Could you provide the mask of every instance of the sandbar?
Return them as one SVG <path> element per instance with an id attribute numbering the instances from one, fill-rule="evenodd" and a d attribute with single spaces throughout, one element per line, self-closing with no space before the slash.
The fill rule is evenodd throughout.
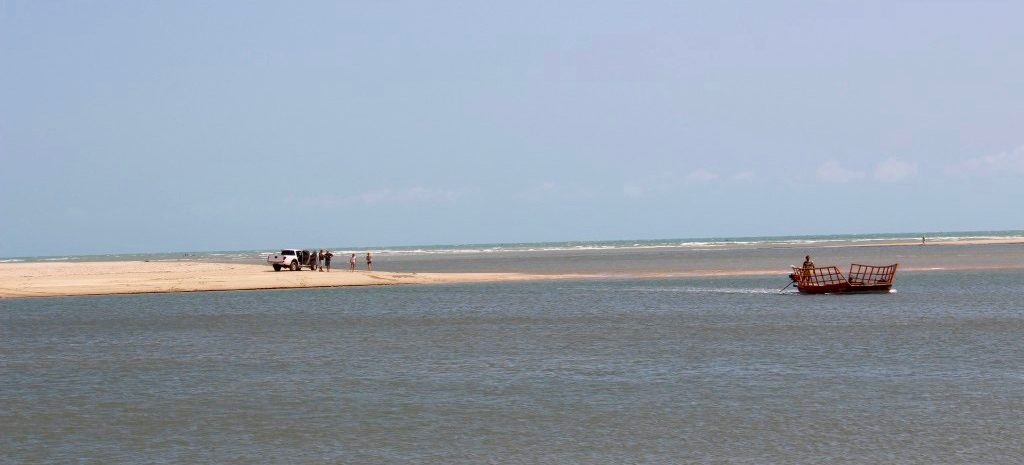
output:
<path id="1" fill-rule="evenodd" d="M 274 271 L 266 265 L 199 262 L 168 262 L 111 261 L 107 262 L 56 262 L 0 263 L 0 299 L 15 298 L 161 293 L 257 290 L 395 285 L 462 284 L 497 282 L 604 279 L 650 279 L 773 275 L 784 276 L 786 270 L 772 269 L 725 270 L 695 270 L 676 272 L 649 272 L 586 274 L 538 274 L 503 272 L 487 272 L 433 273 L 335 270 L 330 272 L 298 271 Z M 908 268 L 903 271 L 934 271 L 959 269 L 955 266 L 939 268 Z M 981 269 L 977 267 L 965 267 L 961 269 Z"/>
<path id="2" fill-rule="evenodd" d="M 221 263 L 197 261 L 112 261 L 68 262 L 35 262 L 0 263 L 0 299 L 12 298 L 188 292 L 259 290 L 328 287 L 446 284 L 529 281 L 608 279 L 644 279 L 776 275 L 783 277 L 789 271 L 787 267 L 766 269 L 706 269 L 669 272 L 571 273 L 556 274 L 507 272 L 403 272 L 334 270 L 330 272 L 298 271 L 273 271 L 268 265 L 247 263 Z M 919 263 L 901 267 L 900 272 L 916 272 L 1024 268 L 1024 263 L 969 264 L 954 260 L 947 263 L 929 264 Z M 929 246 L 1023 244 L 1019 238 L 928 242 Z M 891 244 L 862 244 L 868 246 L 914 245 L 910 241 Z M 844 244 L 838 247 L 857 247 L 861 245 Z M 809 248 L 832 248 L 829 244 Z"/>
<path id="3" fill-rule="evenodd" d="M 0 264 L 0 298 L 41 297 L 184 292 L 359 286 L 407 284 L 443 284 L 562 279 L 570 279 L 584 275 L 535 275 L 519 273 L 429 273 L 334 270 L 330 272 L 296 271 L 275 272 L 267 265 L 199 262 L 168 262 L 112 261 L 107 262 L 84 262 L 8 263 Z"/>
<path id="4" fill-rule="evenodd" d="M 779 270 L 704 270 L 673 273 L 534 274 L 510 272 L 405 272 L 333 270 L 329 272 L 299 271 L 274 271 L 266 265 L 251 264 L 171 261 L 163 262 L 123 261 L 91 262 L 54 262 L 6 263 L 0 264 L 0 298 L 49 297 L 100 295 L 251 290 L 426 284 L 463 284 L 497 282 L 634 278 L 648 279 L 682 277 L 762 275 L 779 274 Z"/>

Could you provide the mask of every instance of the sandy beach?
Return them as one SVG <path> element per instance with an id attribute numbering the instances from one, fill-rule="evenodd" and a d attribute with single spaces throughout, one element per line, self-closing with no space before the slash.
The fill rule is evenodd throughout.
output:
<path id="1" fill-rule="evenodd" d="M 302 288 L 411 284 L 439 284 L 560 279 L 579 277 L 574 275 L 536 275 L 516 273 L 438 273 L 378 272 L 335 270 L 330 272 L 288 271 L 275 272 L 267 265 L 191 262 L 86 262 L 16 263 L 0 264 L 0 298 L 37 297 L 182 292 Z"/>
<path id="2" fill-rule="evenodd" d="M 183 261 L 121 261 L 0 263 L 0 298 L 15 298 L 183 292 L 363 286 L 447 284 L 552 280 L 632 278 L 641 279 L 775 275 L 784 277 L 788 270 L 787 266 L 769 266 L 763 262 L 751 267 L 715 261 L 699 264 L 694 268 L 679 268 L 671 270 L 605 270 L 597 273 L 593 269 L 540 273 L 510 272 L 407 272 L 334 270 L 330 272 L 288 271 L 275 272 L 268 265 L 245 263 L 226 263 Z M 954 254 L 931 262 L 916 260 L 901 264 L 900 272 L 1000 269 L 1022 267 L 1024 263 L 1014 260 L 998 262 L 987 257 L 975 262 L 966 261 Z M 1006 246 L 1020 241 L 995 239 L 936 243 L 944 248 L 959 246 Z M 905 250 L 927 252 L 933 244 L 928 247 L 909 247 Z M 862 250 L 858 245 L 846 245 L 851 250 Z M 830 245 L 813 248 L 834 250 Z"/>

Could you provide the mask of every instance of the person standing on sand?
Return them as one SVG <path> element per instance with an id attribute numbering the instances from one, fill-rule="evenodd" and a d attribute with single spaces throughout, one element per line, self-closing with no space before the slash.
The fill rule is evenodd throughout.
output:
<path id="1" fill-rule="evenodd" d="M 370 252 L 367 252 L 365 260 L 366 260 L 367 270 L 368 271 L 372 271 L 372 256 Z"/>
<path id="2" fill-rule="evenodd" d="M 352 252 L 349 263 L 350 265 L 350 271 L 355 271 L 356 269 L 356 263 L 357 261 L 356 254 Z"/>
<path id="3" fill-rule="evenodd" d="M 325 254 L 323 249 L 320 249 L 317 255 L 317 265 L 318 271 L 322 272 L 324 271 L 323 262 L 325 258 Z"/>
<path id="4" fill-rule="evenodd" d="M 334 255 L 328 250 L 327 249 L 324 253 L 324 259 L 326 270 L 328 273 L 330 271 L 331 265 L 331 259 Z"/>

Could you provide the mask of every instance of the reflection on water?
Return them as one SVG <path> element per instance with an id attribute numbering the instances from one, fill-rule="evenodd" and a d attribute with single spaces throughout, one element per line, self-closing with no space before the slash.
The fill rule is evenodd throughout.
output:
<path id="1" fill-rule="evenodd" d="M 807 296 L 777 293 L 785 278 L 565 282 L 216 293 L 0 301 L 0 463 L 398 463 L 684 463 L 1016 463 L 1024 456 L 1024 309 L 1024 272 L 907 273 L 897 280 L 898 294 Z"/>

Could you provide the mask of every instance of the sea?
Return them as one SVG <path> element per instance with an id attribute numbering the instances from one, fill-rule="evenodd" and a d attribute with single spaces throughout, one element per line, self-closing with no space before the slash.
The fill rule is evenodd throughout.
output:
<path id="1" fill-rule="evenodd" d="M 1024 244 L 941 245 L 973 238 L 1017 238 L 1021 231 L 965 234 L 928 234 L 927 246 L 908 244 L 923 235 L 564 243 L 347 249 L 376 254 L 375 266 L 392 270 L 568 272 L 608 273 L 600 278 L 461 285 L 424 285 L 0 300 L 0 463 L 153 464 L 203 463 L 392 464 L 639 464 L 694 463 L 755 464 L 1024 464 Z M 785 289 L 787 268 L 809 254 L 819 264 L 902 264 L 892 293 L 806 296 Z M 259 261 L 266 250 L 144 255 L 126 259 Z M 63 260 L 114 260 L 104 257 L 67 257 Z M 745 276 L 735 270 L 768 270 Z M 59 257 L 24 257 L 25 262 Z"/>
<path id="2" fill-rule="evenodd" d="M 802 263 L 804 251 L 829 260 L 880 261 L 909 258 L 911 266 L 960 266 L 964 263 L 948 263 L 946 253 L 938 256 L 939 264 L 926 259 L 918 264 L 917 258 L 935 249 L 910 248 L 911 254 L 899 255 L 885 247 L 904 244 L 919 245 L 923 237 L 927 245 L 938 245 L 987 241 L 1024 242 L 1024 230 L 1003 231 L 931 232 L 852 234 L 804 236 L 724 237 L 596 241 L 574 241 L 523 243 L 384 246 L 321 244 L 281 244 L 282 248 L 334 251 L 336 262 L 346 263 L 348 254 L 355 253 L 360 263 L 367 252 L 373 253 L 375 269 L 381 271 L 486 272 L 570 273 L 679 272 L 709 269 L 732 270 L 774 269 Z M 267 256 L 281 250 L 267 248 L 249 250 L 181 251 L 76 255 L 0 257 L 0 263 L 138 261 L 253 263 L 265 264 Z M 976 260 L 984 266 L 1014 266 L 1015 260 L 999 260 L 999 253 Z M 980 250 L 992 251 L 988 249 L 971 249 L 971 256 Z"/>

